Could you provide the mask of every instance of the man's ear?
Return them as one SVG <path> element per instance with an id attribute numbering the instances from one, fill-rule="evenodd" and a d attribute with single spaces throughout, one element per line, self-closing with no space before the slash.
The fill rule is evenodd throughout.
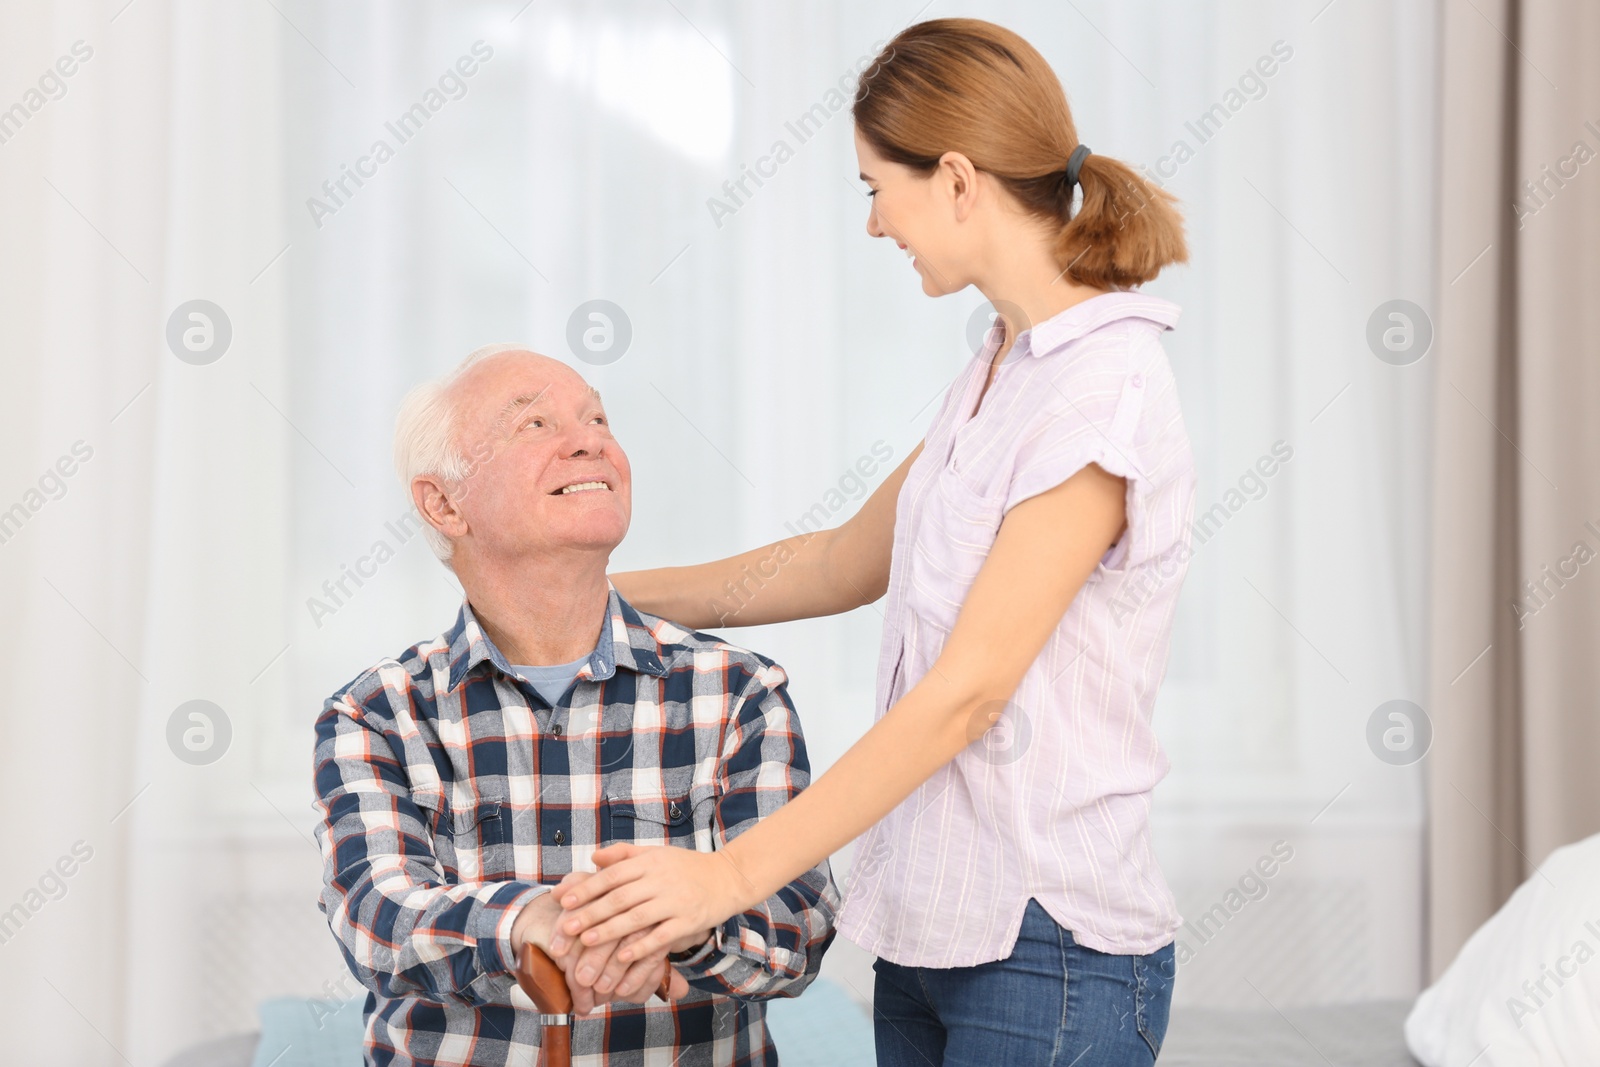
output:
<path id="1" fill-rule="evenodd" d="M 468 530 L 467 522 L 451 497 L 445 483 L 435 475 L 427 474 L 414 478 L 411 487 L 414 506 L 423 519 L 446 536 L 455 539 L 465 535 Z"/>

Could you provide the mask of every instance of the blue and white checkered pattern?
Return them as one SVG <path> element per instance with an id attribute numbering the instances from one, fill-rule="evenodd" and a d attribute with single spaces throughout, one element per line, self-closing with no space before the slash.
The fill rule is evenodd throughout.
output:
<path id="1" fill-rule="evenodd" d="M 518 910 L 574 869 L 593 870 L 592 851 L 622 840 L 712 851 L 776 810 L 809 783 L 809 761 L 783 669 L 765 657 L 633 609 L 612 587 L 597 648 L 554 708 L 514 671 L 464 603 L 451 630 L 368 669 L 328 700 L 316 724 L 315 773 L 324 868 L 323 910 L 353 973 L 367 987 L 366 1040 L 368 1063 L 448 1065 L 534 1063 L 540 1030 L 532 1014 L 511 1006 L 515 952 L 509 934 Z M 813 979 L 831 939 L 839 895 L 826 860 L 758 906 L 729 920 L 694 958 L 676 966 L 693 988 L 682 1002 L 606 1005 L 574 1022 L 574 1064 L 776 1064 L 761 1000 L 799 994 Z"/>

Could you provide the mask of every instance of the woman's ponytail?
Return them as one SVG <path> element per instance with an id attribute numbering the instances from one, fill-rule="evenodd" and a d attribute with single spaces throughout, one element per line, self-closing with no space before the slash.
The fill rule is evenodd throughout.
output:
<path id="1" fill-rule="evenodd" d="M 1139 285 L 1156 277 L 1164 266 L 1187 261 L 1187 248 L 1176 198 L 1118 159 L 1091 153 L 1083 159 L 1077 181 L 1083 197 L 1079 209 L 1068 217 L 1071 205 L 1064 205 L 1058 217 L 1065 220 L 1056 243 L 1056 260 L 1074 282 L 1098 288 L 1123 289 Z M 1072 190 L 1062 181 L 1064 199 L 1070 199 Z"/>

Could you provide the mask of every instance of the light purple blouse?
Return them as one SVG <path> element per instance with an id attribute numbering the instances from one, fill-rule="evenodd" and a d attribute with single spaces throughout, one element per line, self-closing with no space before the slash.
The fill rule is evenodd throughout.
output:
<path id="1" fill-rule="evenodd" d="M 1196 474 L 1173 376 L 1159 338 L 1179 317 L 1178 305 L 1135 290 L 1093 296 L 1020 334 L 973 417 L 992 355 L 1003 341 L 1003 326 L 992 328 L 985 346 L 952 384 L 899 493 L 876 697 L 879 718 L 934 664 L 1007 510 L 1055 486 L 1091 462 L 1127 480 L 1127 531 L 1098 563 L 993 727 L 859 838 L 837 927 L 845 937 L 878 956 L 906 966 L 956 967 L 1003 959 L 1011 953 L 1030 896 L 1091 949 L 1120 954 L 1148 954 L 1173 940 L 1181 919 L 1150 847 L 1150 793 L 1170 767 L 1149 720 L 1166 667 L 1172 621 L 1189 554 Z"/>

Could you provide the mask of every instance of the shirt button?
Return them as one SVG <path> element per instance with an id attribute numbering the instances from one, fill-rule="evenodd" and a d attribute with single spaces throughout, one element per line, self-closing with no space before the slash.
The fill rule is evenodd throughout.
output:
<path id="1" fill-rule="evenodd" d="M 554 832 L 553 839 L 555 844 L 559 845 L 563 844 L 565 840 L 565 836 L 563 831 L 558 829 Z"/>
<path id="2" fill-rule="evenodd" d="M 1137 372 L 1132 374 L 1129 380 L 1130 383 L 1133 387 L 1138 388 L 1142 387 L 1143 381 L 1142 374 Z"/>
<path id="3" fill-rule="evenodd" d="M 559 738 L 562 734 L 562 726 L 558 723 L 552 725 L 551 732 L 553 736 Z"/>
<path id="4" fill-rule="evenodd" d="M 675 819 L 679 818 L 682 813 L 680 806 L 675 802 L 669 803 L 668 813 L 670 818 Z"/>

